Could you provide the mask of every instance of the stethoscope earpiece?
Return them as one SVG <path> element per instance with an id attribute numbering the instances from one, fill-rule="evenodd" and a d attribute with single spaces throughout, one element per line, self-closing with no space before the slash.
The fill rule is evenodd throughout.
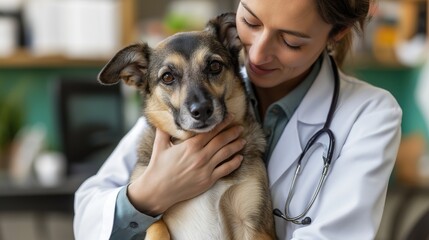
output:
<path id="1" fill-rule="evenodd" d="M 274 215 L 279 217 L 282 218 L 287 221 L 287 219 L 286 218 L 280 210 L 276 208 L 276 209 L 273 210 L 273 213 Z"/>

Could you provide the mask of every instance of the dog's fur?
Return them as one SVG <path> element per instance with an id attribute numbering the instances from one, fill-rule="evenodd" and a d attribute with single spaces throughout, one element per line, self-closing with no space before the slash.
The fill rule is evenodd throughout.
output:
<path id="1" fill-rule="evenodd" d="M 99 74 L 99 81 L 104 84 L 114 84 L 121 80 L 138 88 L 143 96 L 143 113 L 151 127 L 144 132 L 139 151 L 139 159 L 132 176 L 131 181 L 141 174 L 149 163 L 155 134 L 155 128 L 159 128 L 168 133 L 176 140 L 184 140 L 198 133 L 209 131 L 224 120 L 228 113 L 233 113 L 235 123 L 244 126 L 242 137 L 248 142 L 241 153 L 244 157 L 240 168 L 220 180 L 208 191 L 192 199 L 177 204 L 164 213 L 162 218 L 172 239 L 235 239 L 239 240 L 250 239 L 275 239 L 272 209 L 265 166 L 262 160 L 262 155 L 265 148 L 265 140 L 261 130 L 250 111 L 243 81 L 240 74 L 238 58 L 239 52 L 242 47 L 236 31 L 234 14 L 223 14 L 210 21 L 204 31 L 179 33 L 168 38 L 153 49 L 146 44 L 138 44 L 127 47 L 117 53 Z M 165 239 L 169 233 L 152 231 L 150 227 L 146 238 L 157 239 Z M 153 229 L 160 225 L 162 230 L 163 221 L 153 225 Z M 149 236 L 152 232 L 156 232 L 154 236 Z"/>

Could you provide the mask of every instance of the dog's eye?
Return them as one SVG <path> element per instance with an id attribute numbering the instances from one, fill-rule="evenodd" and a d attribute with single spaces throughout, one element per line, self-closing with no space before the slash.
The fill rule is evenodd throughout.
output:
<path id="1" fill-rule="evenodd" d="M 164 73 L 161 78 L 164 83 L 167 84 L 171 84 L 175 79 L 173 75 L 169 72 L 165 73 Z"/>
<path id="2" fill-rule="evenodd" d="M 221 72 L 222 71 L 222 67 L 223 67 L 221 63 L 217 61 L 212 61 L 209 66 L 210 73 L 213 74 L 217 74 Z"/>

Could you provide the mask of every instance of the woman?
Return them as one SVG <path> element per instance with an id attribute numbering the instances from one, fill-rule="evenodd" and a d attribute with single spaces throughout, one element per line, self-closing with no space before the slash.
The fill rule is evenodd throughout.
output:
<path id="1" fill-rule="evenodd" d="M 334 50 L 337 63 L 341 62 L 350 45 L 352 29 L 362 29 L 367 16 L 370 0 L 340 0 L 241 0 L 237 12 L 237 28 L 239 36 L 244 45 L 245 73 L 254 108 L 266 131 L 269 145 L 266 155 L 267 166 L 274 208 L 279 210 L 278 216 L 296 216 L 304 211 L 319 180 L 323 167 L 322 156 L 326 156 L 325 148 L 330 147 L 326 134 L 317 141 L 303 160 L 303 169 L 296 183 L 296 188 L 290 202 L 286 204 L 298 158 L 309 139 L 325 124 L 334 91 L 335 67 L 326 52 Z M 311 224 L 296 224 L 281 217 L 274 217 L 278 239 L 374 239 L 380 223 L 388 182 L 394 163 L 400 139 L 401 110 L 394 98 L 387 92 L 340 73 L 338 100 L 330 127 L 335 136 L 336 144 L 332 154 L 332 164 L 325 182 L 313 205 L 296 223 L 300 223 L 307 215 L 311 220 Z M 129 239 L 146 229 L 169 207 L 183 200 L 191 198 L 207 190 L 217 179 L 228 174 L 241 164 L 238 156 L 218 167 L 213 169 L 209 163 L 216 157 L 215 153 L 235 153 L 240 150 L 239 127 L 228 127 L 227 121 L 210 133 L 201 134 L 179 145 L 170 146 L 168 134 L 157 131 L 151 165 L 139 179 L 126 187 L 131 169 L 136 161 L 135 143 L 143 125 L 141 119 L 125 138 L 100 170 L 98 174 L 86 181 L 76 193 L 74 229 L 77 239 Z M 191 147 L 194 141 L 212 143 L 201 149 Z M 198 169 L 191 163 L 196 158 L 203 162 Z M 170 180 L 180 172 L 183 178 Z M 181 163 L 176 165 L 162 163 L 166 161 Z M 203 152 L 210 154 L 197 154 Z"/>

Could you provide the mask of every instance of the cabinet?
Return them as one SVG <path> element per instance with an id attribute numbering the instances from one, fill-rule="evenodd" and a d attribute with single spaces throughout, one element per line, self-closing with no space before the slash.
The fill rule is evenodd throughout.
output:
<path id="1" fill-rule="evenodd" d="M 56 93 L 55 88 L 60 79 L 67 78 L 71 81 L 85 81 L 96 82 L 96 77 L 102 66 L 107 62 L 109 58 L 98 58 L 92 59 L 68 57 L 60 54 L 54 54 L 42 57 L 33 55 L 29 49 L 20 48 L 13 55 L 6 57 L 0 57 L 0 119 L 4 112 L 3 103 L 7 102 L 12 104 L 13 108 L 19 110 L 22 116 L 21 120 L 14 118 L 13 121 L 20 121 L 21 126 L 41 124 L 47 129 L 47 139 L 46 148 L 50 150 L 62 151 L 62 147 L 60 143 Z M 73 239 L 72 225 L 74 192 L 87 175 L 69 177 L 62 185 L 51 188 L 45 188 L 34 181 L 27 186 L 16 186 L 7 176 L 3 175 L 4 171 L 0 163 L 0 239 L 55 239 L 53 236 L 61 236 L 57 239 Z M 119 10 L 121 17 L 121 47 L 139 40 L 137 28 L 141 17 L 152 17 L 154 13 L 148 11 L 156 6 L 162 15 L 163 8 L 172 0 L 150 1 L 124 0 L 115 0 L 121 3 Z M 64 217 L 56 219 L 50 215 L 52 211 L 66 214 L 70 223 L 64 231 L 56 229 L 56 225 L 53 221 L 62 222 Z M 5 213 L 16 215 L 29 212 L 33 214 L 23 223 L 15 222 L 15 228 L 6 228 L 14 219 L 10 220 Z M 228 0 L 220 0 L 222 11 L 233 11 L 232 1 Z M 31 234 L 33 229 L 28 227 L 28 223 L 35 223 L 36 234 Z M 110 108 L 107 104 L 102 108 Z M 147 7 L 148 3 L 152 8 Z"/>
<path id="2" fill-rule="evenodd" d="M 60 150 L 61 146 L 58 132 L 59 130 L 57 112 L 57 99 L 55 91 L 56 85 L 59 79 L 67 78 L 76 81 L 91 81 L 96 83 L 96 77 L 102 66 L 107 62 L 109 57 L 96 57 L 92 58 L 78 57 L 73 57 L 60 53 L 56 53 L 41 55 L 37 55 L 33 54 L 31 49 L 24 47 L 19 47 L 12 55 L 0 57 L 0 109 L 7 104 L 12 108 L 19 112 L 20 119 L 12 119 L 16 116 L 9 116 L 10 121 L 14 121 L 18 122 L 13 126 L 25 126 L 29 125 L 40 124 L 44 126 L 47 132 L 47 148 L 51 150 Z M 117 8 L 114 13 L 118 15 L 119 23 L 117 27 L 120 31 L 120 47 L 131 43 L 136 40 L 136 25 L 137 5 L 136 0 L 117 0 Z M 1 110 L 0 119 L 0 123 L 5 128 L 4 116 L 9 114 Z M 0 144 L 0 154 L 2 151 L 2 144 Z M 15 134 L 17 129 L 13 129 Z M 5 139 L 0 136 L 0 140 Z M 13 140 L 9 137 L 9 141 Z"/>
<path id="3" fill-rule="evenodd" d="M 120 42 L 118 48 L 141 40 L 145 30 L 142 23 L 146 20 L 158 19 L 163 18 L 170 4 L 180 1 L 168 0 L 163 0 L 155 2 L 148 1 L 126 0 L 115 0 L 118 4 L 117 13 L 119 16 Z M 60 53 L 55 53 L 42 56 L 33 55 L 31 49 L 25 48 L 19 48 L 10 56 L 4 57 L 0 56 L 0 69 L 11 68 L 35 68 L 84 67 L 94 67 L 101 66 L 107 61 L 109 57 L 84 58 L 80 57 L 69 57 Z M 215 6 L 214 14 L 235 11 L 239 1 L 223 0 L 217 1 L 211 0 L 206 0 Z M 195 0 L 197 3 L 202 1 Z"/>
<path id="4" fill-rule="evenodd" d="M 41 56 L 33 55 L 31 49 L 20 48 L 12 56 L 0 57 L 0 108 L 6 102 L 19 111 L 21 118 L 19 124 L 14 125 L 24 126 L 38 124 L 45 126 L 47 133 L 47 150 L 62 150 L 59 133 L 60 127 L 58 123 L 57 100 L 55 89 L 59 79 L 68 79 L 72 81 L 89 81 L 96 83 L 97 74 L 112 55 L 105 57 L 90 58 L 72 57 L 59 53 L 55 53 Z M 155 17 L 162 18 L 169 4 L 176 2 L 172 0 L 162 0 L 157 2 L 149 1 L 125 0 L 104 0 L 108 2 L 117 2 L 119 6 L 116 10 L 119 15 L 120 43 L 118 49 L 132 43 L 142 40 L 141 23 L 145 19 L 150 19 Z M 238 1 L 221 0 L 223 1 L 206 0 L 217 6 L 219 12 L 234 11 Z M 58 2 L 54 0 L 47 0 L 43 2 Z M 82 0 L 74 0 L 77 2 L 86 3 Z"/>

